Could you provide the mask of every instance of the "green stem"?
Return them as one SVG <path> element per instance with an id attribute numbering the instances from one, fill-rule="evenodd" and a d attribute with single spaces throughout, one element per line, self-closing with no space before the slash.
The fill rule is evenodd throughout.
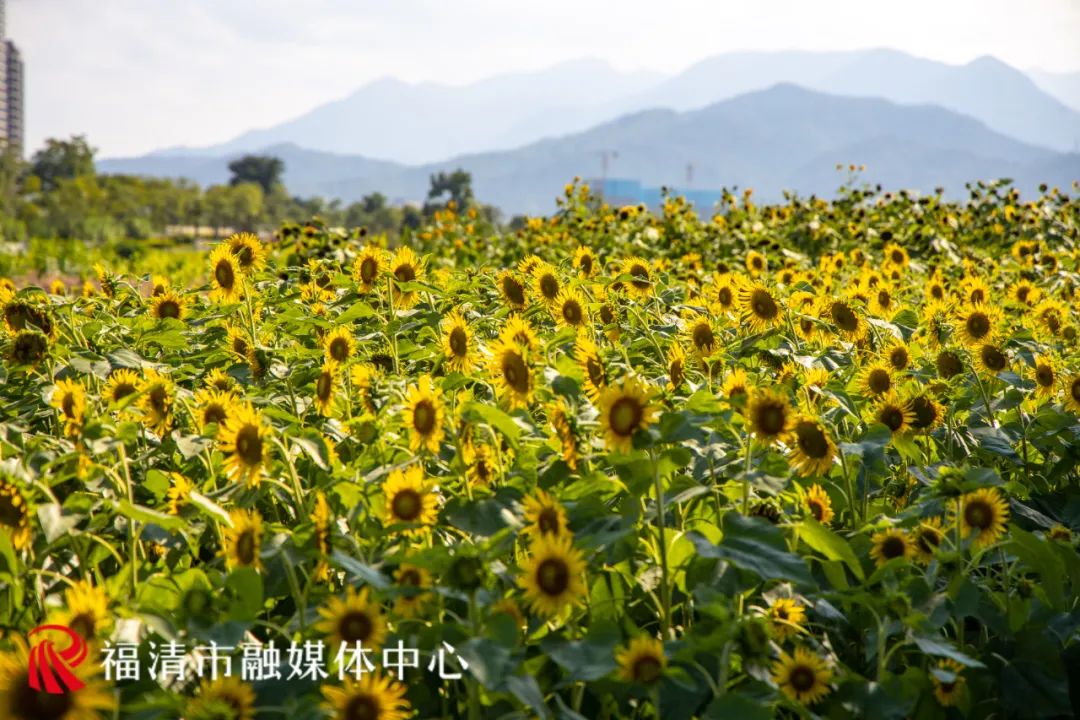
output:
<path id="1" fill-rule="evenodd" d="M 650 458 L 652 467 L 656 499 L 657 521 L 660 535 L 659 542 L 659 550 L 661 569 L 661 602 L 662 610 L 661 623 L 662 635 L 665 640 L 669 639 L 670 631 L 671 609 L 671 591 L 667 556 L 666 539 L 666 511 L 662 483 L 654 450 L 650 450 Z"/>

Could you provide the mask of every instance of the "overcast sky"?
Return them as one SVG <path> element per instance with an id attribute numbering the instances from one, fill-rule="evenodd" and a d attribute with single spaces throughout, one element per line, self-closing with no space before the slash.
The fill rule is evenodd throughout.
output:
<path id="1" fill-rule="evenodd" d="M 27 146 L 32 153 L 46 138 L 85 133 L 103 156 L 131 155 L 174 145 L 204 145 L 227 140 L 247 129 L 268 126 L 300 114 L 320 103 L 344 96 L 363 83 L 384 76 L 459 84 L 505 71 L 541 69 L 556 62 L 588 56 L 604 59 L 620 69 L 648 68 L 672 74 L 709 55 L 733 50 L 894 48 L 932 59 L 961 63 L 987 53 L 1019 67 L 1080 72 L 1080 0 L 909 0 L 893 3 L 859 0 L 738 0 L 266 0 L 8 0 L 8 34 L 20 48 L 27 66 Z"/>

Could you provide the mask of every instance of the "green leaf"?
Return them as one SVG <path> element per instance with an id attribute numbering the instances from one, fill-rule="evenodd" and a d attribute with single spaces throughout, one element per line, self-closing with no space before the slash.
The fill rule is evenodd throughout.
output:
<path id="1" fill-rule="evenodd" d="M 861 564 L 848 542 L 834 532 L 811 517 L 807 517 L 801 524 L 799 532 L 799 538 L 814 550 L 820 553 L 830 560 L 836 560 L 843 561 L 860 581 L 865 579 Z"/>
<path id="2" fill-rule="evenodd" d="M 772 709 L 767 705 L 762 704 L 740 693 L 728 692 L 713 701 L 707 708 L 703 717 L 708 720 L 728 720 L 732 718 L 738 718 L 742 720 L 768 720 L 774 716 Z"/>
<path id="3" fill-rule="evenodd" d="M 139 505 L 134 504 L 125 499 L 115 503 L 115 510 L 128 519 L 147 524 L 155 524 L 169 531 L 176 531 L 184 527 L 185 523 L 183 519 L 177 516 L 170 515 Z"/>
<path id="4" fill-rule="evenodd" d="M 1041 585 L 1052 608 L 1058 610 L 1064 609 L 1064 583 L 1065 567 L 1047 542 L 1030 533 L 1019 528 L 1015 524 L 1011 524 L 1009 530 L 1010 550 L 1041 577 Z"/>
<path id="5" fill-rule="evenodd" d="M 351 557 L 340 550 L 334 550 L 332 554 L 332 560 L 339 566 L 350 574 L 359 578 L 379 590 L 387 589 L 391 583 L 378 570 Z"/>
<path id="6" fill-rule="evenodd" d="M 983 663 L 961 652 L 951 644 L 943 640 L 922 636 L 915 636 L 911 639 L 923 653 L 933 656 L 949 658 L 965 666 L 979 668 L 986 667 Z"/>
<path id="7" fill-rule="evenodd" d="M 194 505 L 209 515 L 227 526 L 231 526 L 231 520 L 228 512 L 207 497 L 196 491 L 189 492 L 188 500 Z"/>
<path id="8" fill-rule="evenodd" d="M 264 595 L 262 578 L 257 571 L 249 567 L 241 567 L 232 571 L 226 579 L 225 585 L 226 591 L 231 591 L 232 599 L 229 609 L 230 619 L 240 621 L 254 620 L 262 609 Z"/>
<path id="9" fill-rule="evenodd" d="M 337 317 L 336 322 L 340 324 L 350 323 L 355 320 L 362 318 L 372 317 L 376 315 L 375 311 L 370 305 L 365 302 L 355 302 L 345 311 Z"/>
<path id="10" fill-rule="evenodd" d="M 752 572 L 764 580 L 784 579 L 806 586 L 814 586 L 814 581 L 803 558 L 789 551 L 782 531 L 764 520 L 744 516 L 732 510 L 723 515 L 722 524 L 723 535 L 719 544 L 715 545 L 699 534 L 693 532 L 689 536 L 701 556 L 726 560 L 737 567 Z"/>
<path id="11" fill-rule="evenodd" d="M 465 412 L 474 414 L 504 435 L 512 447 L 516 450 L 521 429 L 510 415 L 495 406 L 471 402 L 466 404 Z"/>

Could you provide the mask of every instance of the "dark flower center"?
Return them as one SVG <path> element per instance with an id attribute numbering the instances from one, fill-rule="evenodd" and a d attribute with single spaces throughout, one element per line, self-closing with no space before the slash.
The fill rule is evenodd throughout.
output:
<path id="1" fill-rule="evenodd" d="M 967 317 L 966 324 L 966 328 L 969 335 L 975 339 L 979 339 L 987 335 L 990 329 L 990 322 L 988 316 L 980 312 L 974 312 Z"/>
<path id="2" fill-rule="evenodd" d="M 235 544 L 235 556 L 241 565 L 247 566 L 252 564 L 256 561 L 257 540 L 253 529 L 246 529 L 237 536 Z"/>
<path id="3" fill-rule="evenodd" d="M 217 264 L 214 271 L 215 280 L 221 289 L 230 290 L 235 286 L 235 275 L 231 263 L 225 260 L 221 260 Z"/>
<path id="4" fill-rule="evenodd" d="M 779 308 L 777 304 L 770 294 L 766 290 L 758 289 L 751 294 L 751 307 L 754 314 L 759 318 L 766 320 L 771 320 L 777 317 L 779 313 Z"/>
<path id="5" fill-rule="evenodd" d="M 797 665 L 791 669 L 788 680 L 792 688 L 798 693 L 804 693 L 808 692 L 815 686 L 816 680 L 816 674 L 813 669 L 804 665 Z"/>
<path id="6" fill-rule="evenodd" d="M 236 454 L 246 466 L 254 466 L 262 462 L 263 441 L 259 434 L 259 427 L 249 424 L 244 426 L 237 432 L 235 444 Z"/>
<path id="7" fill-rule="evenodd" d="M 557 535 L 561 529 L 559 514 L 554 508 L 546 507 L 539 513 L 537 520 L 537 525 L 542 534 L 549 535 Z"/>
<path id="8" fill-rule="evenodd" d="M 512 277 L 507 277 L 503 279 L 502 288 L 505 295 L 514 305 L 523 305 L 525 301 L 524 292 L 524 286 Z"/>
<path id="9" fill-rule="evenodd" d="M 559 289 L 559 284 L 557 278 L 553 275 L 549 273 L 545 273 L 540 279 L 539 285 L 541 293 L 547 300 L 552 300 L 558 295 Z"/>
<path id="10" fill-rule="evenodd" d="M 331 342 L 329 348 L 329 354 L 336 362 L 343 362 L 348 359 L 350 352 L 348 341 L 340 337 L 336 337 Z"/>
<path id="11" fill-rule="evenodd" d="M 984 365 L 993 372 L 998 372 L 1004 369 L 1007 365 L 1007 360 L 1004 354 L 996 347 L 988 344 L 983 346 L 980 351 L 980 356 Z"/>
<path id="12" fill-rule="evenodd" d="M 378 263 L 373 257 L 366 257 L 361 261 L 360 268 L 360 277 L 363 283 L 370 284 L 375 280 L 378 272 Z"/>
<path id="13" fill-rule="evenodd" d="M 814 460 L 819 460 L 828 457 L 830 449 L 828 439 L 824 431 L 816 422 L 800 422 L 796 427 L 797 443 L 802 452 Z"/>
<path id="14" fill-rule="evenodd" d="M 990 528 L 993 523 L 994 517 L 994 510 L 989 504 L 981 500 L 972 500 L 965 505 L 964 512 L 964 520 L 968 525 L 981 531 Z"/>
<path id="15" fill-rule="evenodd" d="M 639 428 L 643 415 L 643 408 L 636 398 L 629 397 L 621 397 L 613 403 L 609 412 L 609 421 L 611 429 L 618 435 L 624 437 L 629 437 Z"/>
<path id="16" fill-rule="evenodd" d="M 454 327 L 449 334 L 449 345 L 452 352 L 457 357 L 462 358 L 466 356 L 468 351 L 468 340 L 466 331 L 460 327 Z"/>
<path id="17" fill-rule="evenodd" d="M 333 386 L 333 378 L 330 372 L 322 371 L 319 376 L 316 383 L 316 395 L 320 401 L 325 402 L 329 400 L 332 394 Z"/>
<path id="18" fill-rule="evenodd" d="M 903 426 L 904 422 L 904 416 L 902 410 L 894 406 L 889 405 L 881 409 L 878 414 L 878 420 L 892 431 L 895 432 Z"/>
<path id="19" fill-rule="evenodd" d="M 887 371 L 879 368 L 875 368 L 867 375 L 867 384 L 870 390 L 876 394 L 881 394 L 887 392 L 892 386 L 891 377 Z"/>
<path id="20" fill-rule="evenodd" d="M 372 621 L 366 612 L 353 610 L 344 614 L 339 621 L 338 629 L 343 641 L 350 644 L 367 641 L 371 637 L 374 626 Z"/>
<path id="21" fill-rule="evenodd" d="M 651 284 L 648 268 L 639 263 L 634 263 L 629 270 L 629 274 L 636 279 L 630 282 L 637 290 L 645 290 L 649 288 Z"/>
<path id="22" fill-rule="evenodd" d="M 561 595 L 569 586 L 570 576 L 568 564 L 559 558 L 550 558 L 541 562 L 536 569 L 536 581 L 541 591 L 548 595 L 555 596 Z"/>
<path id="23" fill-rule="evenodd" d="M 851 333 L 857 330 L 858 326 L 858 318 L 849 306 L 845 303 L 839 302 L 834 302 L 831 307 L 831 315 L 833 320 L 841 330 Z"/>
<path id="24" fill-rule="evenodd" d="M 766 436 L 775 436 L 783 432 L 787 421 L 787 409 L 782 403 L 768 401 L 757 407 L 754 418 L 754 427 L 760 433 Z"/>
<path id="25" fill-rule="evenodd" d="M 905 554 L 907 546 L 903 538 L 895 536 L 888 536 L 882 543 L 880 547 L 882 556 L 887 559 L 892 559 L 901 557 Z"/>
<path id="26" fill-rule="evenodd" d="M 411 522 L 415 521 L 419 518 L 422 508 L 422 503 L 420 494 L 412 489 L 402 489 L 397 492 L 392 499 L 391 508 L 394 516 L 405 522 Z"/>
<path id="27" fill-rule="evenodd" d="M 416 431 L 422 435 L 427 435 L 434 431 L 436 415 L 436 411 L 431 401 L 425 399 L 419 401 L 416 405 L 413 411 L 413 426 Z"/>
<path id="28" fill-rule="evenodd" d="M 28 672 L 20 671 L 12 680 L 10 703 L 10 708 L 15 718 L 24 718 L 28 720 L 60 720 L 66 717 L 73 705 L 72 694 L 67 692 L 55 694 L 33 690 L 30 686 Z"/>
<path id="29" fill-rule="evenodd" d="M 359 694 L 350 698 L 344 709 L 344 716 L 346 720 L 379 720 L 382 714 L 380 705 L 376 699 L 366 694 Z"/>
<path id="30" fill-rule="evenodd" d="M 521 395 L 528 392 L 529 382 L 528 369 L 521 355 L 516 352 L 510 351 L 503 354 L 501 366 L 503 377 L 508 386 Z"/>
<path id="31" fill-rule="evenodd" d="M 661 663 L 653 656 L 643 656 L 636 659 L 632 667 L 632 675 L 635 681 L 644 684 L 653 684 L 658 680 L 662 673 L 663 668 Z"/>
<path id="32" fill-rule="evenodd" d="M 701 322 L 696 324 L 693 330 L 692 336 L 695 347 L 701 352 L 705 352 L 711 350 L 715 342 L 714 334 L 710 325 L 706 322 Z"/>
<path id="33" fill-rule="evenodd" d="M 563 319 L 570 325 L 575 326 L 581 323 L 583 318 L 583 312 L 581 307 L 576 300 L 569 300 L 563 304 L 562 311 Z"/>

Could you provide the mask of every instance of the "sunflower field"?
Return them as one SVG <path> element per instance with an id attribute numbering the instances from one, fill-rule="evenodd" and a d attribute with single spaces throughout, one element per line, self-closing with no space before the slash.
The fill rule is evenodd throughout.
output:
<path id="1" fill-rule="evenodd" d="M 128 273 L 104 264 L 42 287 L 11 279 L 0 289 L 0 717 L 39 720 L 108 718 L 401 720 L 405 718 L 1062 718 L 1080 714 L 1080 317 L 1080 200 L 1054 189 L 1026 201 L 1004 184 L 972 185 L 965 202 L 849 186 L 831 200 L 791 197 L 783 204 L 757 205 L 751 193 L 730 194 L 710 219 L 673 196 L 658 210 L 607 207 L 578 182 L 568 185 L 553 215 L 504 231 L 452 203 L 414 234 L 393 240 L 311 223 L 283 226 L 271 240 L 240 233 L 193 257 L 199 270 L 166 277 L 153 263 Z M 44 624 L 69 628 L 86 641 L 91 659 L 70 669 L 81 690 L 58 694 L 30 688 L 31 631 Z"/>

